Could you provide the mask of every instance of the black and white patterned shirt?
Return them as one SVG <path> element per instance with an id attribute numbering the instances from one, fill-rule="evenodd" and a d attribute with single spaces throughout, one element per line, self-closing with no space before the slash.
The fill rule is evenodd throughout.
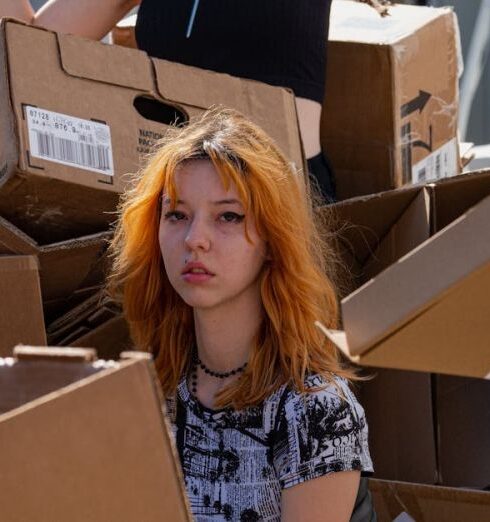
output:
<path id="1" fill-rule="evenodd" d="M 179 383 L 176 398 L 166 402 L 181 462 L 192 513 L 197 522 L 221 520 L 243 522 L 280 522 L 281 490 L 311 479 L 336 471 L 351 470 L 373 471 L 368 445 L 368 430 L 363 409 L 343 378 L 335 377 L 341 393 L 334 384 L 329 384 L 320 376 L 314 375 L 307 378 L 306 385 L 314 388 L 327 385 L 324 389 L 301 395 L 283 385 L 260 405 L 240 411 L 230 409 L 212 410 L 199 403 L 190 393 L 185 378 Z"/>

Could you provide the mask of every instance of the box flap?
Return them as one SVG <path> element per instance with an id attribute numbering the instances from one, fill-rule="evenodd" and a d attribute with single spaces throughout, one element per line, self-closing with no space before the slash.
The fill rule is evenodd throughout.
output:
<path id="1" fill-rule="evenodd" d="M 442 521 L 447 522 L 487 522 L 490 509 L 490 492 L 432 486 L 417 484 L 369 479 L 369 488 L 372 494 L 379 522 L 405 521 L 430 522 Z"/>
<path id="2" fill-rule="evenodd" d="M 63 33 L 57 33 L 60 57 L 63 70 L 70 75 L 77 77 L 129 88 L 140 91 L 153 92 L 154 84 L 150 60 L 146 54 L 142 51 L 119 46 L 107 45 L 102 45 L 98 42 Z"/>
<path id="3" fill-rule="evenodd" d="M 490 292 L 490 261 L 485 266 L 459 281 L 451 288 L 440 295 L 417 314 L 359 356 L 352 359 L 362 365 L 429 372 L 479 378 L 490 379 L 490 359 L 488 355 L 488 347 L 490 343 L 490 333 L 488 329 L 488 296 Z"/>
<path id="4" fill-rule="evenodd" d="M 400 218 L 420 191 L 421 187 L 408 187 L 398 190 L 388 191 L 366 196 L 358 197 L 343 201 L 326 208 L 326 211 L 333 211 L 334 221 L 338 229 L 337 239 L 345 245 L 347 249 L 351 251 L 360 264 L 364 264 L 375 251 L 383 237 L 387 235 L 392 227 Z"/>
<path id="5" fill-rule="evenodd" d="M 363 353 L 418 314 L 445 291 L 473 272 L 485 265 L 490 259 L 490 229 L 488 225 L 490 218 L 490 196 L 444 229 L 342 301 L 342 311 L 350 352 L 354 355 Z"/>
<path id="6" fill-rule="evenodd" d="M 0 217 L 0 254 L 22 254 L 26 255 L 33 254 L 37 254 L 39 250 L 37 243 L 30 237 L 4 218 Z"/>
<path id="7" fill-rule="evenodd" d="M 2 463 L 0 486 L 2 493 L 2 517 L 6 520 L 35 520 L 39 522 L 50 522 L 57 520 L 104 522 L 111 520 L 158 522 L 170 519 L 174 522 L 191 522 L 176 454 L 163 415 L 158 390 L 150 364 L 142 359 L 121 362 L 0 416 L 0 459 Z"/>
<path id="8" fill-rule="evenodd" d="M 490 195 L 490 169 L 475 172 L 465 173 L 455 177 L 443 179 L 429 185 L 428 187 L 431 192 L 432 200 L 432 229 L 433 233 L 439 231 L 480 201 Z"/>
<path id="9" fill-rule="evenodd" d="M 16 344 L 45 345 L 46 341 L 37 261 L 34 256 L 0 256 L 0 356 L 10 355 L 12 349 Z"/>
<path id="10" fill-rule="evenodd" d="M 155 70 L 158 93 L 166 100 L 202 109 L 207 109 L 213 105 L 220 104 L 243 111 L 243 103 L 242 96 L 245 90 L 245 81 L 223 73 L 218 73 L 164 60 L 151 58 Z"/>
<path id="11" fill-rule="evenodd" d="M 67 297 L 78 289 L 103 283 L 107 261 L 105 255 L 108 242 L 112 235 L 112 231 L 99 233 L 48 245 L 42 247 L 39 255 L 41 270 L 41 284 L 44 302 Z"/>
<path id="12" fill-rule="evenodd" d="M 330 19 L 329 40 L 334 41 L 353 41 L 371 44 L 391 44 L 413 33 L 434 19 L 451 12 L 449 8 L 439 8 L 399 5 L 389 6 L 389 16 L 381 17 L 377 11 L 370 6 L 358 2 L 333 0 Z"/>

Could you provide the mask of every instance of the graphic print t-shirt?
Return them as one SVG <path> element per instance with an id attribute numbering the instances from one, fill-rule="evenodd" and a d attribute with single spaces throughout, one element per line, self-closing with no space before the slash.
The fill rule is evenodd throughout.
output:
<path id="1" fill-rule="evenodd" d="M 363 410 L 344 379 L 335 378 L 338 388 L 333 384 L 327 384 L 322 377 L 314 375 L 307 378 L 307 387 L 324 389 L 301 395 L 283 386 L 258 406 L 239 411 L 229 409 L 211 410 L 200 404 L 189 391 L 184 378 L 179 385 L 176 398 L 166 402 L 179 454 L 194 521 L 280 522 L 281 490 L 332 472 L 350 470 L 373 471 L 368 445 L 368 430 Z"/>

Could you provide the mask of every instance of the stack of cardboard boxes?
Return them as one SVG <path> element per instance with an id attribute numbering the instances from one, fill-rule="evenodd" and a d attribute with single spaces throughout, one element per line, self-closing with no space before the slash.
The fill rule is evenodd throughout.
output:
<path id="1" fill-rule="evenodd" d="M 458 26 L 452 10 L 392 6 L 388 22 L 366 7 L 349 2 L 334 2 L 328 55 L 327 88 L 322 121 L 322 145 L 335 167 L 341 201 L 328 211 L 337 227 L 337 247 L 350 278 L 341 303 L 344 330 L 325 332 L 352 361 L 367 367 L 372 380 L 359 386 L 359 395 L 367 412 L 375 474 L 371 484 L 380 520 L 393 520 L 404 512 L 407 520 L 484 520 L 490 517 L 488 494 L 462 488 L 488 489 L 490 472 L 488 445 L 490 438 L 490 381 L 490 335 L 486 325 L 490 312 L 487 296 L 490 286 L 490 171 L 458 176 L 460 165 L 457 138 L 458 78 Z"/>
<path id="2" fill-rule="evenodd" d="M 115 356 L 128 346 L 128 336 L 120 311 L 103 297 L 101 290 L 106 263 L 105 252 L 110 236 L 109 225 L 115 221 L 119 195 L 130 182 L 129 173 L 137 172 L 155 143 L 172 123 L 184 123 L 212 106 L 222 105 L 236 108 L 267 130 L 302 173 L 304 160 L 294 98 L 288 90 L 151 58 L 141 51 L 108 45 L 25 25 L 12 20 L 4 20 L 1 25 L 0 76 L 0 254 L 13 254 L 14 258 L 0 257 L 0 283 L 16 305 L 4 300 L 0 317 L 0 354 L 8 355 L 14 341 L 38 345 L 49 343 L 80 346 L 91 342 L 104 356 Z"/>
<path id="3" fill-rule="evenodd" d="M 318 211 L 328 213 L 336 230 L 336 246 L 346 268 L 342 303 L 343 331 L 325 331 L 345 354 L 375 377 L 358 389 L 367 412 L 375 471 L 371 485 L 380 521 L 489 520 L 490 510 L 488 441 L 490 434 L 490 334 L 488 329 L 490 280 L 490 171 L 461 175 L 457 137 L 458 73 L 457 23 L 451 10 L 395 6 L 383 20 L 365 4 L 333 1 L 326 92 L 322 124 L 322 146 L 334 165 L 341 202 Z M 169 124 L 187 121 L 217 103 L 238 109 L 269 132 L 289 158 L 302 170 L 304 162 L 293 94 L 287 90 L 151 58 L 136 49 L 98 43 L 4 20 L 0 32 L 0 294 L 0 357 L 10 355 L 14 344 L 96 347 L 102 359 L 115 359 L 132 345 L 123 315 L 103 293 L 106 248 L 120 195 Z M 189 520 L 189 515 L 165 422 L 158 407 L 161 401 L 150 361 L 132 354 L 118 362 L 97 361 L 92 351 L 64 348 L 57 351 L 18 350 L 14 358 L 0 358 L 0 433 L 2 460 L 0 490 L 7 491 L 9 520 L 63 520 L 69 512 L 71 520 Z M 71 484 L 59 484 L 57 469 L 79 469 Z M 58 444 L 57 434 L 62 429 L 69 444 Z M 42 436 L 33 447 L 29 436 L 34 431 Z M 19 461 L 31 462 L 32 474 L 19 465 Z M 31 478 L 42 472 L 46 478 L 41 485 Z M 145 424 L 144 441 L 134 427 Z M 29 502 L 19 501 L 20 483 Z"/>

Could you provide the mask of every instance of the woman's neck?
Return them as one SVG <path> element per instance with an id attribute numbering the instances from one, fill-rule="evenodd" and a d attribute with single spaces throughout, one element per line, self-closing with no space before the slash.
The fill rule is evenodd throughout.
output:
<path id="1" fill-rule="evenodd" d="M 249 358 L 254 341 L 262 320 L 263 311 L 259 299 L 249 299 L 235 300 L 231 303 L 226 303 L 217 309 L 194 309 L 194 316 L 198 356 L 205 365 L 214 371 L 225 372 L 243 365 Z"/>

